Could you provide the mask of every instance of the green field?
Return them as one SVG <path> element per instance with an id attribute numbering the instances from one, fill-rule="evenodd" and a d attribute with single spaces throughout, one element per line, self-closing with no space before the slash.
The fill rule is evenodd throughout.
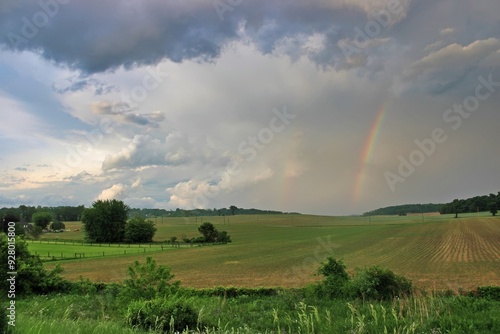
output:
<path id="1" fill-rule="evenodd" d="M 353 217 L 335 217 L 304 215 L 278 215 L 172 218 L 155 218 L 158 230 L 154 242 L 162 242 L 175 235 L 180 241 L 183 236 L 190 237 L 198 236 L 197 226 L 206 221 L 212 222 L 218 230 L 227 230 L 233 240 L 231 244 L 211 246 L 171 248 L 150 253 L 134 246 L 125 255 L 123 247 L 102 247 L 67 244 L 32 244 L 33 249 L 43 246 L 39 253 L 51 252 L 58 253 L 67 251 L 69 255 L 79 252 L 96 252 L 97 257 L 47 263 L 48 268 L 59 262 L 65 270 L 63 275 L 71 280 L 82 277 L 101 282 L 122 281 L 126 275 L 126 268 L 135 260 L 141 260 L 151 255 L 161 264 L 168 265 L 184 286 L 196 287 L 231 286 L 254 287 L 268 286 L 301 287 L 319 279 L 314 273 L 322 260 L 329 255 L 343 258 L 348 268 L 361 268 L 367 266 L 378 265 L 391 269 L 412 279 L 416 286 L 430 290 L 459 289 L 471 289 L 481 285 L 500 285 L 500 218 L 483 213 L 462 215 L 456 219 L 451 215 L 428 215 Z M 82 240 L 83 234 L 81 224 L 77 222 L 66 223 L 68 229 L 81 231 L 44 235 L 42 239 Z M 118 252 L 115 256 L 98 257 L 106 249 Z"/>
<path id="2" fill-rule="evenodd" d="M 29 249 L 32 254 L 39 255 L 42 260 L 62 260 L 79 259 L 97 257 L 120 256 L 129 254 L 140 254 L 171 250 L 173 249 L 171 245 L 163 244 L 145 244 L 141 245 L 129 244 L 123 244 L 119 245 L 113 244 L 90 244 L 81 242 L 60 240 L 58 241 L 40 241 L 28 241 Z"/>

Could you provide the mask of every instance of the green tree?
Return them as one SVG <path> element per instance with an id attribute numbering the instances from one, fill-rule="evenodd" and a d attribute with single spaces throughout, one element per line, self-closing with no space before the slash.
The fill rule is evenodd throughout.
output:
<path id="1" fill-rule="evenodd" d="M 31 229 L 30 229 L 28 234 L 34 239 L 39 239 L 39 238 L 43 233 L 42 227 L 34 225 Z"/>
<path id="2" fill-rule="evenodd" d="M 50 271 L 46 271 L 41 260 L 38 256 L 29 253 L 27 243 L 22 238 L 16 237 L 12 234 L 0 234 L 0 261 L 10 270 L 0 270 L 0 293 L 5 297 L 10 289 L 10 283 L 7 279 L 11 278 L 11 275 L 7 274 L 8 271 L 18 272 L 15 278 L 16 282 L 15 295 L 35 293 L 46 293 L 54 291 L 63 290 L 68 287 L 68 283 L 64 281 L 60 275 L 62 271 L 59 265 Z M 15 263 L 11 268 L 8 261 L 9 249 L 9 242 L 11 245 L 15 238 Z"/>
<path id="3" fill-rule="evenodd" d="M 125 236 L 124 241 L 128 243 L 145 243 L 152 242 L 157 229 L 152 221 L 146 221 L 143 217 L 135 216 L 126 223 L 125 228 Z"/>
<path id="4" fill-rule="evenodd" d="M 230 208 L 229 208 L 233 216 L 234 214 L 235 216 L 235 211 L 239 208 L 235 207 L 237 206 L 231 205 Z"/>
<path id="5" fill-rule="evenodd" d="M 208 222 L 204 222 L 203 224 L 198 227 L 198 231 L 202 234 L 205 240 L 205 242 L 213 242 L 217 241 L 218 233 L 218 232 L 212 223 Z"/>
<path id="6" fill-rule="evenodd" d="M 63 222 L 59 221 L 56 221 L 51 223 L 50 228 L 53 230 L 58 230 L 65 229 L 65 224 Z"/>
<path id="7" fill-rule="evenodd" d="M 32 220 L 35 226 L 38 226 L 42 228 L 42 229 L 46 229 L 49 224 L 53 219 L 52 213 L 48 212 L 38 212 L 32 215 Z"/>
<path id="8" fill-rule="evenodd" d="M 491 214 L 494 216 L 496 215 L 498 211 L 496 202 L 493 201 L 489 203 L 488 208 L 489 209 Z"/>
<path id="9" fill-rule="evenodd" d="M 8 224 L 9 222 L 13 222 L 16 223 L 20 221 L 19 217 L 14 213 L 10 211 L 6 213 L 5 213 L 2 220 L 2 228 L 3 232 L 7 233 L 8 229 Z"/>
<path id="10" fill-rule="evenodd" d="M 87 240 L 91 242 L 123 242 L 125 235 L 125 228 L 127 220 L 127 213 L 130 208 L 121 201 L 113 199 L 114 200 L 99 200 L 93 203 L 92 208 L 86 209 L 83 214 L 82 221 L 84 227 Z"/>

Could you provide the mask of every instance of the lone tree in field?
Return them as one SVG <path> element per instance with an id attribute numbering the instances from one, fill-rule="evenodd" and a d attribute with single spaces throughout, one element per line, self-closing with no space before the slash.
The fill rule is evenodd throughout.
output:
<path id="1" fill-rule="evenodd" d="M 494 216 L 496 215 L 498 211 L 497 210 L 497 206 L 496 202 L 490 202 L 489 205 L 490 213 Z"/>
<path id="2" fill-rule="evenodd" d="M 143 217 L 135 216 L 129 220 L 126 224 L 125 229 L 125 237 L 124 241 L 128 243 L 148 243 L 152 242 L 157 229 L 152 221 L 146 221 Z"/>
<path id="3" fill-rule="evenodd" d="M 235 211 L 239 208 L 235 207 L 237 206 L 231 205 L 230 208 L 229 208 L 233 216 L 234 214 L 235 216 Z"/>
<path id="4" fill-rule="evenodd" d="M 38 226 L 43 229 L 46 229 L 49 224 L 53 219 L 53 215 L 49 212 L 38 212 L 32 215 L 32 220 L 35 226 Z"/>
<path id="5" fill-rule="evenodd" d="M 121 201 L 113 199 L 114 200 L 99 200 L 93 203 L 92 208 L 86 209 L 83 214 L 82 221 L 85 229 L 86 239 L 91 242 L 124 242 L 125 230 L 127 219 L 127 213 L 130 208 Z"/>
<path id="6" fill-rule="evenodd" d="M 216 229 L 212 223 L 208 222 L 204 222 L 203 224 L 198 227 L 198 231 L 202 234 L 206 242 L 215 242 L 217 239 L 218 233 Z"/>
<path id="7" fill-rule="evenodd" d="M 212 223 L 208 222 L 204 222 L 203 224 L 198 227 L 199 232 L 202 234 L 205 242 L 222 242 L 224 243 L 231 242 L 230 236 L 228 235 L 226 231 L 222 231 L 220 232 L 216 229 Z"/>

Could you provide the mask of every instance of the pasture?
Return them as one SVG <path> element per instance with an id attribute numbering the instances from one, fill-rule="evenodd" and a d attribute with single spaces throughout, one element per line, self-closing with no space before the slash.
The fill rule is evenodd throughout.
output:
<path id="1" fill-rule="evenodd" d="M 58 263 L 64 268 L 63 276 L 75 280 L 81 277 L 103 282 L 122 281 L 126 276 L 128 266 L 136 260 L 143 261 L 146 256 L 153 256 L 159 264 L 167 265 L 184 286 L 200 288 L 219 286 L 264 287 L 302 287 L 320 278 L 314 274 L 322 260 L 328 256 L 342 258 L 349 269 L 375 265 L 388 268 L 411 279 L 416 286 L 429 290 L 460 289 L 471 289 L 483 285 L 500 285 L 500 218 L 483 213 L 463 214 L 455 220 L 454 215 L 429 215 L 350 217 L 336 217 L 305 215 L 255 215 L 220 217 L 155 218 L 157 232 L 154 245 L 131 246 L 131 252 L 112 256 L 90 257 L 45 263 L 48 269 Z M 172 248 L 151 252 L 142 250 L 148 247 L 152 249 L 174 235 L 179 239 L 198 236 L 197 226 L 206 221 L 212 222 L 218 230 L 227 230 L 233 242 L 226 245 Z M 82 225 L 78 222 L 68 222 L 67 228 L 81 231 L 44 235 L 42 240 L 66 240 L 66 244 L 32 244 L 33 250 L 40 245 L 44 245 L 43 252 L 65 252 L 64 247 L 74 247 L 70 241 L 83 239 Z M 123 252 L 124 248 L 114 246 L 100 247 L 79 244 L 79 253 L 92 248 L 97 252 L 116 248 Z M 78 252 L 68 248 L 68 254 Z"/>

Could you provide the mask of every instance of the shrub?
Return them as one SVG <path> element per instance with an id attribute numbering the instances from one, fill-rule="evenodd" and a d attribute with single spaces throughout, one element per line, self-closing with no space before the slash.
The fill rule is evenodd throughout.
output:
<path id="1" fill-rule="evenodd" d="M 218 235 L 217 240 L 218 242 L 225 243 L 230 243 L 231 241 L 231 239 L 227 232 L 228 231 L 221 231 Z"/>
<path id="2" fill-rule="evenodd" d="M 170 268 L 163 265 L 157 265 L 155 260 L 147 256 L 145 264 L 141 264 L 137 261 L 134 262 L 134 265 L 129 267 L 128 270 L 129 278 L 124 281 L 124 287 L 121 293 L 121 298 L 126 300 L 147 299 L 152 299 L 156 297 L 164 297 L 178 289 L 179 282 L 170 282 L 175 277 L 170 272 Z"/>
<path id="3" fill-rule="evenodd" d="M 411 282 L 403 276 L 397 275 L 392 271 L 388 269 L 381 268 L 377 266 L 374 266 L 366 269 L 359 270 L 354 278 L 349 285 L 349 290 L 353 297 L 359 297 L 365 299 L 390 299 L 396 296 L 407 296 L 411 294 Z"/>
<path id="4" fill-rule="evenodd" d="M 344 295 L 345 293 L 346 286 L 349 281 L 349 274 L 347 273 L 346 266 L 342 260 L 338 260 L 332 257 L 328 257 L 325 262 L 322 263 L 318 270 L 318 274 L 324 275 L 325 279 L 317 288 L 317 294 L 325 294 L 331 297 L 339 297 Z"/>
<path id="5" fill-rule="evenodd" d="M 187 328 L 196 329 L 198 317 L 197 313 L 190 304 L 182 300 L 168 300 L 161 298 L 145 301 L 135 301 L 129 304 L 126 316 L 126 320 L 128 325 L 134 328 L 140 328 L 147 331 L 149 330 L 165 332 L 181 332 Z"/>
<path id="6" fill-rule="evenodd" d="M 206 241 L 206 239 L 202 236 L 198 237 L 193 237 L 190 242 L 191 243 L 205 243 Z"/>
<path id="7" fill-rule="evenodd" d="M 483 287 L 478 287 L 477 290 L 476 295 L 481 298 L 484 298 L 493 300 L 500 301 L 500 286 L 481 286 Z"/>

